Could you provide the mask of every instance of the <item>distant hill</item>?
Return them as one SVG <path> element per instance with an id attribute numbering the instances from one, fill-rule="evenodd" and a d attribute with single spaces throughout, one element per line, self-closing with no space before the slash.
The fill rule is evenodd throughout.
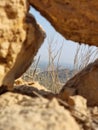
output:
<path id="1" fill-rule="evenodd" d="M 48 62 L 39 62 L 37 67 L 40 68 L 41 71 L 46 71 L 48 66 Z M 71 70 L 73 69 L 73 65 L 67 63 L 65 64 L 66 63 L 62 63 L 60 64 L 61 68 L 67 68 Z M 34 65 L 30 66 L 33 67 L 33 66 Z M 55 65 L 56 67 L 56 64 Z"/>
<path id="2" fill-rule="evenodd" d="M 72 77 L 75 71 L 76 70 L 65 69 L 61 69 L 59 70 L 52 71 L 48 71 L 40 72 L 37 76 L 36 74 L 35 80 L 36 80 L 42 85 L 48 88 L 48 89 L 52 89 L 50 88 L 54 86 L 52 85 L 56 86 L 55 85 L 59 87 L 60 89 L 66 82 L 66 81 Z"/>
<path id="3" fill-rule="evenodd" d="M 76 71 L 71 68 L 73 67 L 67 64 L 64 66 L 65 65 L 60 66 L 58 70 L 57 69 L 53 71 L 53 70 L 50 69 L 48 72 L 48 65 L 45 61 L 45 63 L 43 62 L 41 63 L 39 63 L 37 67 L 37 69 L 36 67 L 36 63 L 35 66 L 33 65 L 28 69 L 26 73 L 25 73 L 23 78 L 27 81 L 35 80 L 37 81 L 42 85 L 49 89 L 54 89 L 53 88 L 55 89 L 55 87 L 57 91 L 57 86 L 59 90 L 66 82 L 66 81 L 72 77 Z M 36 69 L 36 70 L 35 72 L 35 67 Z M 55 90 L 53 90 L 51 90 L 53 91 Z"/>

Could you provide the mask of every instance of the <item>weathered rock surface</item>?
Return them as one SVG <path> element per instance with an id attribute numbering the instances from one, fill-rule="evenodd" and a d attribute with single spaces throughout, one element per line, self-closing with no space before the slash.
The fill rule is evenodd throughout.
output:
<path id="1" fill-rule="evenodd" d="M 21 78 L 19 78 L 15 80 L 14 86 L 25 85 L 33 86 L 33 87 L 38 89 L 39 90 L 49 91 L 50 90 L 46 90 L 48 89 L 43 86 L 39 84 L 40 83 L 36 81 L 32 81 L 30 82 L 31 81 L 27 82 Z"/>
<path id="2" fill-rule="evenodd" d="M 90 64 L 80 72 L 77 74 L 64 85 L 59 95 L 61 99 L 65 100 L 66 98 L 66 94 L 69 95 L 81 95 L 87 99 L 88 104 L 94 106 L 94 105 L 98 105 L 98 58 L 95 62 Z"/>
<path id="3" fill-rule="evenodd" d="M 26 82 L 22 81 L 24 80 L 17 79 L 14 84 L 13 91 L 13 92 L 18 93 L 24 94 L 32 97 L 36 97 L 39 96 L 44 97 L 50 99 L 54 98 L 55 96 L 55 99 L 57 95 L 56 95 L 47 89 L 43 86 L 41 85 L 37 82 L 31 82 L 33 83 L 29 82 L 24 81 Z M 20 82 L 21 81 L 23 82 Z"/>
<path id="4" fill-rule="evenodd" d="M 42 15 L 49 20 L 51 24 L 55 27 L 55 29 L 63 35 L 66 39 L 75 41 L 76 42 L 82 43 L 86 43 L 90 45 L 94 45 L 98 46 L 98 13 L 97 15 L 98 9 L 98 1 L 96 0 L 90 0 L 92 1 L 84 0 L 48 0 L 40 0 L 42 1 L 36 0 L 29 0 L 30 4 L 38 10 L 39 10 Z"/>
<path id="5" fill-rule="evenodd" d="M 28 67 L 31 64 L 34 57 L 42 43 L 45 37 L 45 34 L 41 27 L 37 24 L 34 18 L 31 14 L 28 13 L 29 9 L 29 5 L 27 1 L 28 0 L 2 0 L 4 1 L 0 1 L 0 86 L 2 85 L 7 86 L 9 90 L 11 90 L 14 82 L 14 79 L 18 78 Z"/>
<path id="6" fill-rule="evenodd" d="M 96 0 L 60 0 L 29 0 L 30 4 L 38 10 L 39 10 L 42 15 L 49 20 L 51 24 L 55 27 L 55 29 L 63 35 L 66 39 L 75 41 L 81 43 L 86 43 L 90 45 L 94 45 L 98 46 L 98 10 L 98 1 Z"/>
<path id="7" fill-rule="evenodd" d="M 86 100 L 80 96 L 70 97 L 68 95 L 74 95 L 78 94 L 84 96 L 88 101 L 88 105 L 98 105 L 98 59 L 95 62 L 89 65 L 78 74 L 68 81 L 61 91 L 59 95 L 55 95 L 46 90 L 42 87 L 37 88 L 32 86 L 21 85 L 14 88 L 13 93 L 8 92 L 4 94 L 0 95 L 0 130 L 18 130 L 54 130 L 86 130 L 90 129 L 97 130 L 98 128 L 98 108 L 93 110 L 93 116 L 91 113 L 88 115 Z M 15 79 L 17 79 L 28 67 L 31 63 L 37 51 L 41 45 L 45 37 L 45 34 L 43 30 L 36 22 L 33 16 L 28 13 L 29 9 L 29 5 L 27 0 L 4 0 L 0 2 L 0 85 L 7 86 L 9 90 L 11 90 Z M 81 0 L 62 0 L 64 1 L 56 0 L 38 0 L 34 1 L 32 0 L 28 0 L 28 1 L 48 19 L 56 29 L 58 31 L 66 38 L 78 42 L 90 44 L 98 46 L 98 10 L 98 2 L 95 0 L 91 1 Z M 64 100 L 66 99 L 70 99 L 68 104 L 65 102 L 59 102 L 66 107 L 65 108 L 59 105 L 56 99 L 50 100 L 52 101 L 46 100 L 54 97 L 58 97 Z M 21 95 L 23 94 L 27 94 L 29 96 Z M 79 123 L 81 124 L 81 128 L 79 127 Z M 73 106 L 68 106 L 72 103 Z M 42 97 L 48 97 L 46 99 Z M 62 101 L 59 98 L 58 101 Z M 69 107 L 69 111 L 67 110 Z M 84 116 L 85 118 L 81 117 Z"/>
<path id="8" fill-rule="evenodd" d="M 73 102 L 73 106 L 74 110 L 73 108 L 73 113 L 78 116 L 82 114 L 81 113 L 87 117 L 88 115 L 89 117 L 87 105 L 87 100 L 81 96 L 77 95 L 76 96 L 72 96 L 71 95 L 70 100 L 73 100 L 71 102 Z M 68 104 L 72 105 L 70 103 Z M 79 112 L 80 112 L 80 113 L 79 114 Z"/>
<path id="9" fill-rule="evenodd" d="M 6 130 L 4 129 L 11 130 L 18 130 L 16 129 L 23 130 L 72 130 L 72 129 L 76 130 L 80 130 L 79 126 L 76 122 L 74 118 L 73 118 L 68 110 L 64 109 L 64 107 L 60 106 L 56 100 L 56 99 L 51 100 L 53 101 L 49 101 L 43 98 L 35 98 L 33 99 L 30 97 L 18 94 L 7 93 L 0 96 L 0 130 Z"/>

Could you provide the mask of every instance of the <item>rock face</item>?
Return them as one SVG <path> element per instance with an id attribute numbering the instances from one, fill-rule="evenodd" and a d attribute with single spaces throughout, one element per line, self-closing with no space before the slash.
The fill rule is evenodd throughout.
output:
<path id="1" fill-rule="evenodd" d="M 7 89 L 11 90 L 13 85 L 14 79 L 18 78 L 28 67 L 31 64 L 34 57 L 42 43 L 45 37 L 45 34 L 41 27 L 37 24 L 34 18 L 31 14 L 28 13 L 29 9 L 29 5 L 27 1 L 28 0 L 2 0 L 4 1 L 0 1 L 0 85 L 6 86 L 8 87 Z"/>
<path id="2" fill-rule="evenodd" d="M 97 105 L 98 105 L 98 58 L 95 62 L 90 64 L 80 72 L 77 74 L 64 85 L 59 95 L 61 99 L 65 100 L 66 98 L 66 94 L 69 95 L 78 95 L 76 94 L 84 96 L 87 100 L 88 104 L 92 106 Z"/>
<path id="3" fill-rule="evenodd" d="M 28 1 L 46 17 L 52 24 L 63 36 L 67 38 L 78 42 L 90 44 L 98 46 L 98 10 L 98 2 L 95 0 L 91 1 L 81 0 L 45 0 L 35 0 L 37 1 L 29 0 L 4 0 L 0 2 L 0 84 L 1 88 L 7 86 L 7 90 L 12 90 L 14 80 L 21 76 L 31 63 L 34 57 L 41 45 L 45 37 L 45 34 L 43 30 L 36 22 L 34 18 L 29 12 L 29 6 Z M 93 114 L 87 109 L 86 100 L 87 99 L 89 105 L 98 105 L 98 58 L 95 62 L 89 65 L 79 73 L 70 80 L 67 83 L 63 88 L 60 93 L 55 95 L 46 90 L 41 86 L 37 89 L 31 85 L 39 85 L 37 84 L 28 84 L 32 86 L 28 86 L 22 85 L 14 87 L 13 93 L 8 92 L 0 95 L 0 130 L 34 130 L 81 130 L 94 129 L 94 125 L 96 126 L 96 130 L 98 129 L 98 113 L 98 107 L 93 112 Z M 16 85 L 24 83 L 20 80 L 16 82 Z M 71 95 L 76 95 L 76 94 L 84 96 L 86 99 L 80 96 L 74 96 L 68 97 Z M 61 101 L 67 99 L 68 103 Z M 53 97 L 57 97 L 57 99 L 53 99 Z M 93 119 L 94 115 L 97 118 Z M 60 101 L 61 105 L 57 102 Z M 28 96 L 23 95 L 27 94 Z M 79 123 L 82 122 L 83 124 Z"/>
<path id="4" fill-rule="evenodd" d="M 80 130 L 79 126 L 76 122 L 74 118 L 73 118 L 68 110 L 64 109 L 64 107 L 60 106 L 56 100 L 56 99 L 49 101 L 43 98 L 33 98 L 26 96 L 18 94 L 7 93 L 0 96 L 0 130 L 2 129 L 3 130 L 7 129 L 8 130 L 46 130 L 72 130 L 72 129 L 76 130 Z"/>
<path id="5" fill-rule="evenodd" d="M 31 64 L 34 57 L 41 45 L 45 37 L 45 34 L 43 30 L 36 22 L 36 21 L 32 15 L 28 13 L 29 9 L 29 3 L 38 10 L 39 10 L 42 15 L 49 20 L 56 30 L 60 32 L 65 38 L 78 42 L 82 43 L 86 43 L 90 45 L 94 45 L 98 46 L 98 2 L 95 0 L 91 1 L 83 0 L 48 0 L 35 0 L 37 1 L 31 0 L 2 0 L 4 1 L 0 1 L 0 86 L 7 86 L 7 90 L 12 90 L 12 85 L 13 87 L 14 80 L 21 76 L 22 74 L 29 66 Z M 97 60 L 92 64 L 88 65 L 87 67 L 74 77 L 65 85 L 60 93 L 60 95 L 62 99 L 66 97 L 66 92 L 70 93 L 69 94 L 69 95 L 78 94 L 83 96 L 88 100 L 88 104 L 93 105 L 98 105 L 98 73 L 97 75 L 98 67 L 98 60 Z M 70 88 L 72 88 L 71 94 L 69 89 Z"/>
<path id="6" fill-rule="evenodd" d="M 39 10 L 42 15 L 49 20 L 51 24 L 55 27 L 55 29 L 59 32 L 67 39 L 75 41 L 81 43 L 86 43 L 90 45 L 94 45 L 98 46 L 98 10 L 98 1 L 96 0 L 90 0 L 92 1 L 84 0 L 29 0 L 31 5 L 37 9 L 38 10 Z"/>

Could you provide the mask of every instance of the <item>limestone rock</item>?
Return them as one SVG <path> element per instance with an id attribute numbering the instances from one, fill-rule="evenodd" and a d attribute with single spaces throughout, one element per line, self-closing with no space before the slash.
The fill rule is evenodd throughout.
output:
<path id="1" fill-rule="evenodd" d="M 32 6 L 36 8 L 43 16 L 49 20 L 51 24 L 55 27 L 55 29 L 63 35 L 66 39 L 76 41 L 74 42 L 85 43 L 90 45 L 94 45 L 98 46 L 98 10 L 98 1 L 96 0 L 89 0 L 91 1 L 85 0 L 28 0 Z"/>
<path id="2" fill-rule="evenodd" d="M 28 0 L 2 0 L 4 1 L 0 1 L 0 85 L 7 86 L 9 90 L 11 90 L 15 79 L 22 75 L 22 74 L 29 66 L 31 64 L 34 57 L 42 43 L 45 37 L 45 33 L 41 27 L 37 24 L 34 18 L 31 14 L 28 13 L 29 9 L 29 5 L 27 1 Z"/>
<path id="3" fill-rule="evenodd" d="M 73 107 L 74 109 L 73 108 L 73 113 L 78 116 L 81 116 L 82 115 L 86 117 L 88 116 L 88 111 L 87 104 L 87 100 L 81 96 L 77 95 L 75 96 L 70 96 L 70 100 L 72 100 L 71 103 L 73 100 L 73 105 L 74 103 Z M 69 102 L 69 104 L 70 104 L 70 103 Z"/>
<path id="4" fill-rule="evenodd" d="M 14 82 L 14 86 L 19 85 L 27 85 L 27 82 L 20 77 L 21 78 L 16 79 Z"/>
<path id="5" fill-rule="evenodd" d="M 31 96 L 32 97 L 38 97 L 36 96 L 44 97 L 50 99 L 54 98 L 55 96 L 56 98 L 56 95 L 46 88 L 38 83 L 38 82 L 35 81 L 31 82 L 27 82 L 20 78 L 16 80 L 15 81 L 13 89 L 13 92 L 18 93 L 19 93 Z"/>
<path id="6" fill-rule="evenodd" d="M 67 93 L 69 95 L 77 95 L 77 94 L 82 96 L 86 98 L 87 100 L 88 105 L 95 106 L 93 105 L 98 105 L 98 58 L 95 62 L 90 64 L 85 68 L 77 74 L 65 84 L 60 92 L 59 96 L 60 96 L 61 99 L 65 100 L 66 94 Z"/>
<path id="7" fill-rule="evenodd" d="M 33 86 L 33 87 L 38 89 L 39 90 L 49 91 L 47 88 L 39 84 L 39 82 L 35 81 L 31 82 L 27 82 L 27 83 L 29 86 Z"/>
<path id="8" fill-rule="evenodd" d="M 18 94 L 7 93 L 0 96 L 0 129 L 5 130 L 5 129 L 9 130 L 13 129 L 14 130 L 51 130 L 72 130 L 72 129 L 76 130 L 80 130 L 80 129 L 74 118 L 73 118 L 68 110 L 64 109 L 64 107 L 60 106 L 57 101 L 58 100 L 54 99 L 51 101 L 49 101 L 43 98 L 33 98 L 26 96 Z"/>

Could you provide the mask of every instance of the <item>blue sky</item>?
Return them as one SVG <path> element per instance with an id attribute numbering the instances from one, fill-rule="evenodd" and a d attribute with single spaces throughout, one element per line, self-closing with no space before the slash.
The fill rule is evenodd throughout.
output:
<path id="1" fill-rule="evenodd" d="M 55 36 L 55 41 L 57 41 L 56 46 L 55 52 L 56 51 L 62 46 L 63 43 L 63 47 L 60 59 L 60 63 L 63 64 L 68 64 L 72 65 L 73 64 L 75 52 L 76 52 L 77 44 L 71 41 L 69 41 L 67 40 L 58 33 L 55 31 L 55 30 L 47 20 L 40 15 L 41 14 L 34 9 L 32 8 L 31 7 L 30 11 L 34 16 L 39 24 L 43 27 L 45 31 L 47 36 L 37 55 L 36 57 L 41 56 L 41 62 L 48 62 L 48 43 L 50 40 L 48 39 L 53 39 Z"/>

